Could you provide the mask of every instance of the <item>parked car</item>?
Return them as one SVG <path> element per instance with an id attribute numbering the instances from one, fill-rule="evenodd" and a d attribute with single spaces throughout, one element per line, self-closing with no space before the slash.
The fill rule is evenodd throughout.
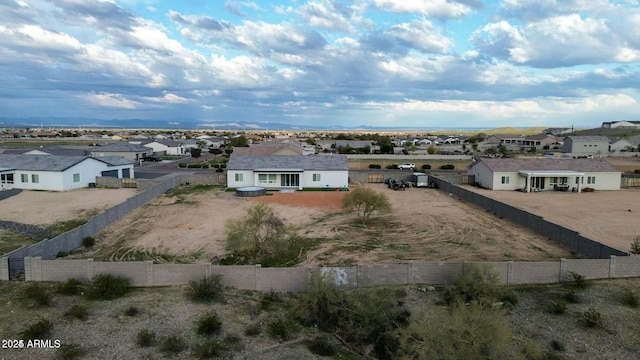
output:
<path id="1" fill-rule="evenodd" d="M 411 170 L 415 169 L 415 164 L 413 163 L 404 163 L 397 166 L 398 169 L 411 169 Z"/>

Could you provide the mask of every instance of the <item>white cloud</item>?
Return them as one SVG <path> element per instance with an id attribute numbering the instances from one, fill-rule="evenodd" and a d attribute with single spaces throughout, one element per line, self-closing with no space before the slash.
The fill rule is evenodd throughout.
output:
<path id="1" fill-rule="evenodd" d="M 459 18 L 469 14 L 473 11 L 471 8 L 455 1 L 439 0 L 374 0 L 375 6 L 383 10 L 398 13 L 414 13 L 437 18 Z"/>
<path id="2" fill-rule="evenodd" d="M 139 107 L 140 103 L 128 99 L 124 94 L 104 93 L 91 93 L 79 96 L 89 103 L 101 107 L 117 108 L 126 109 L 135 109 Z"/>

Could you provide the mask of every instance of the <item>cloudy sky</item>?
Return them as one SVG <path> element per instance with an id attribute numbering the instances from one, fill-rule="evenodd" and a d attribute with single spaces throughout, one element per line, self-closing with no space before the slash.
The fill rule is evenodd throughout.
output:
<path id="1" fill-rule="evenodd" d="M 636 0 L 281 0 L 256 1 L 194 0 L 169 1 L 143 0 L 93 1 L 83 0 L 0 0 L 0 116 L 17 118 L 40 117 L 84 117 L 98 119 L 162 119 L 176 123 L 201 125 L 213 122 L 281 122 L 306 127 L 321 126 L 427 127 L 436 128 L 520 126 L 555 126 L 598 127 L 603 121 L 640 120 L 640 7 Z"/>

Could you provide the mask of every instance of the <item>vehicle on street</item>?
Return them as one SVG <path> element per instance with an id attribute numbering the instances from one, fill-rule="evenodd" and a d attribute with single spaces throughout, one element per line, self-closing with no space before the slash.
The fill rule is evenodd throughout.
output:
<path id="1" fill-rule="evenodd" d="M 404 163 L 396 166 L 398 167 L 396 168 L 401 169 L 408 169 L 412 170 L 415 169 L 415 164 L 413 163 Z"/>

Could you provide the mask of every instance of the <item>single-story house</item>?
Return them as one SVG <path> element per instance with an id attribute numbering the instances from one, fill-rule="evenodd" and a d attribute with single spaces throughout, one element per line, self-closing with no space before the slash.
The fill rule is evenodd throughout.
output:
<path id="1" fill-rule="evenodd" d="M 74 156 L 90 156 L 90 152 L 85 149 L 72 148 L 68 148 L 57 146 L 50 146 L 46 147 L 41 147 L 33 149 L 7 149 L 2 153 L 7 154 L 17 154 L 40 155 L 51 155 Z"/>
<path id="2" fill-rule="evenodd" d="M 482 187 L 494 190 L 524 190 L 525 192 L 561 189 L 570 189 L 579 192 L 586 187 L 592 188 L 596 190 L 620 190 L 621 180 L 621 171 L 603 159 L 583 159 L 531 158 L 490 158 L 477 160 L 468 169 L 467 174 L 474 176 L 475 183 Z"/>
<path id="3" fill-rule="evenodd" d="M 290 139 L 286 139 L 282 140 L 264 141 L 263 142 L 252 144 L 248 147 L 233 147 L 233 154 L 245 156 L 246 155 L 310 155 L 314 154 L 314 149 L 307 149 L 298 142 Z"/>
<path id="4" fill-rule="evenodd" d="M 609 151 L 609 138 L 605 136 L 569 136 L 564 139 L 564 152 L 568 155 L 577 157 L 598 155 L 599 156 L 606 156 Z"/>
<path id="5" fill-rule="evenodd" d="M 258 186 L 270 189 L 291 189 L 318 188 L 337 188 L 348 186 L 349 176 L 349 168 L 347 157 L 343 155 L 315 155 L 303 156 L 297 155 L 245 156 L 237 156 L 232 154 L 227 165 L 227 186 L 233 188 L 252 186 Z"/>
<path id="6" fill-rule="evenodd" d="M 621 121 L 603 122 L 602 124 L 602 128 L 612 128 L 610 129 L 618 128 L 639 129 L 640 129 L 640 121 L 628 120 L 623 120 Z"/>
<path id="7" fill-rule="evenodd" d="M 64 191 L 79 188 L 88 187 L 90 183 L 96 183 L 96 177 L 107 176 L 122 178 L 134 178 L 133 162 L 118 156 L 111 156 L 98 158 L 86 156 L 29 155 L 14 155 L 0 154 L 0 180 L 3 190 L 13 189 L 11 188 L 39 190 Z"/>
<path id="8" fill-rule="evenodd" d="M 185 144 L 182 142 L 171 140 L 155 139 L 157 140 L 153 140 L 143 141 L 138 144 L 141 145 L 152 148 L 154 153 L 158 154 L 169 155 L 183 155 L 186 153 L 185 148 Z M 138 143 L 130 141 L 133 144 Z"/>
<path id="9" fill-rule="evenodd" d="M 112 156 L 121 156 L 132 161 L 138 161 L 153 154 L 153 149 L 149 147 L 145 146 L 128 143 L 112 143 L 92 148 L 90 151 L 91 156 L 97 157 Z"/>
<path id="10" fill-rule="evenodd" d="M 634 152 L 639 151 L 640 139 L 634 137 L 630 138 L 616 138 L 618 137 L 610 139 L 609 151 L 613 153 L 618 152 Z"/>

